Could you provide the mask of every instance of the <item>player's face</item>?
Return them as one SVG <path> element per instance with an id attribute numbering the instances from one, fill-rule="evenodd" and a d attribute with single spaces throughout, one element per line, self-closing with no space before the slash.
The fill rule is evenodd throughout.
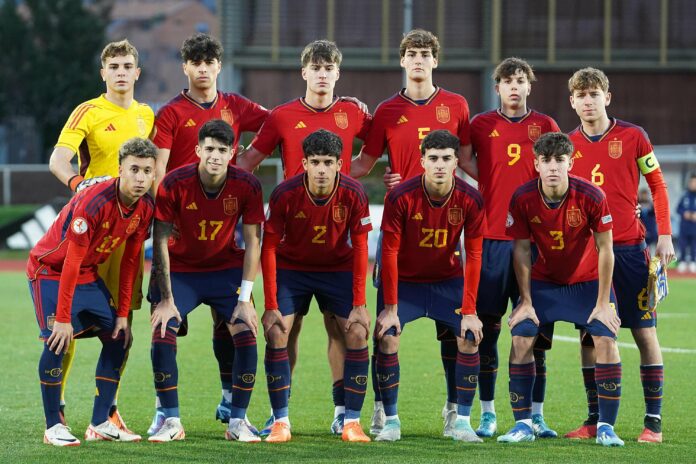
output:
<path id="1" fill-rule="evenodd" d="M 318 63 L 310 63 L 306 66 L 302 68 L 302 77 L 307 83 L 307 88 L 313 93 L 320 95 L 332 94 L 336 83 L 340 76 L 339 67 L 334 63 L 322 62 Z"/>
<path id="2" fill-rule="evenodd" d="M 333 156 L 325 155 L 312 155 L 302 159 L 302 163 L 307 175 L 309 185 L 311 191 L 324 191 L 331 190 L 335 182 L 336 176 L 342 165 L 342 160 Z"/>
<path id="3" fill-rule="evenodd" d="M 188 78 L 190 87 L 202 90 L 207 90 L 214 86 L 215 86 L 217 77 L 221 70 L 221 63 L 217 58 L 197 61 L 188 60 L 183 65 L 184 72 Z"/>
<path id="4" fill-rule="evenodd" d="M 611 93 L 602 90 L 598 88 L 589 88 L 591 89 L 574 90 L 570 98 L 570 103 L 582 121 L 590 123 L 606 117 L 606 107 L 609 106 L 611 99 Z"/>
<path id="5" fill-rule="evenodd" d="M 451 181 L 452 176 L 457 166 L 457 158 L 454 149 L 450 148 L 440 149 L 436 148 L 426 149 L 425 153 L 421 158 L 421 165 L 424 167 L 426 183 L 440 185 Z"/>
<path id="6" fill-rule="evenodd" d="M 119 167 L 120 185 L 120 192 L 132 201 L 135 201 L 149 191 L 155 178 L 155 158 L 141 158 L 130 155 L 124 158 Z"/>
<path id="7" fill-rule="evenodd" d="M 561 185 L 567 182 L 569 172 L 572 166 L 572 159 L 569 153 L 564 155 L 559 155 L 541 156 L 535 157 L 534 164 L 536 170 L 539 174 L 541 181 L 544 186 L 553 188 Z"/>
<path id="8" fill-rule="evenodd" d="M 135 82 L 139 79 L 140 69 L 137 65 L 133 55 L 126 55 L 124 56 L 118 56 L 107 58 L 103 66 L 100 71 L 101 76 L 105 83 L 108 90 L 117 93 L 124 94 L 133 91 Z"/>
<path id="9" fill-rule="evenodd" d="M 225 173 L 233 155 L 232 147 L 227 145 L 220 141 L 210 137 L 206 137 L 203 141 L 196 146 L 196 153 L 200 159 L 199 168 L 203 170 L 211 176 L 216 176 Z"/>
<path id="10" fill-rule="evenodd" d="M 531 91 L 531 84 L 528 79 L 526 74 L 521 70 L 517 70 L 513 75 L 503 78 L 495 87 L 497 93 L 500 97 L 502 106 L 509 108 L 517 108 L 525 106 L 527 97 Z"/>
<path id="11" fill-rule="evenodd" d="M 437 68 L 438 62 L 433 56 L 430 48 L 407 48 L 400 62 L 401 67 L 405 69 L 408 79 L 412 81 L 421 82 L 425 81 L 431 78 L 433 69 Z"/>

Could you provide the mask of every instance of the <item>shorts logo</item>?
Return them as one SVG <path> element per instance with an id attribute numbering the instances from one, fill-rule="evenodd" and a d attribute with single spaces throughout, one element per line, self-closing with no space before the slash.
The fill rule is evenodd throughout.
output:
<path id="1" fill-rule="evenodd" d="M 53 315 L 47 317 L 47 326 L 48 330 L 52 331 L 54 326 L 56 317 Z"/>
<path id="2" fill-rule="evenodd" d="M 462 223 L 463 221 L 463 212 L 462 208 L 449 208 L 448 211 L 448 222 L 452 225 L 456 226 Z"/>
<path id="3" fill-rule="evenodd" d="M 616 159 L 622 156 L 622 141 L 620 140 L 613 140 L 608 143 L 608 153 L 611 158 Z"/>
<path id="4" fill-rule="evenodd" d="M 230 197 L 223 199 L 223 208 L 226 215 L 232 216 L 238 212 L 238 201 L 236 197 Z"/>
<path id="5" fill-rule="evenodd" d="M 337 223 L 342 223 L 346 220 L 347 216 L 347 207 L 344 206 L 339 204 L 333 207 L 333 220 Z"/>
<path id="6" fill-rule="evenodd" d="M 334 117 L 336 125 L 341 129 L 345 129 L 348 127 L 349 123 L 347 114 L 343 112 L 336 112 L 338 113 L 334 113 Z"/>
<path id="7" fill-rule="evenodd" d="M 572 206 L 567 211 L 567 222 L 569 226 L 573 227 L 577 227 L 581 225 L 583 220 L 581 210 Z"/>
<path id="8" fill-rule="evenodd" d="M 222 119 L 231 126 L 233 125 L 234 121 L 234 117 L 232 111 L 226 108 L 222 109 L 220 114 Z"/>
<path id="9" fill-rule="evenodd" d="M 88 225 L 85 219 L 80 217 L 76 217 L 73 221 L 71 226 L 74 233 L 80 235 L 86 233 L 88 229 Z"/>
<path id="10" fill-rule="evenodd" d="M 536 142 L 539 138 L 541 135 L 541 127 L 536 125 L 529 125 L 528 128 L 528 136 L 531 141 Z"/>
<path id="11" fill-rule="evenodd" d="M 135 215 L 131 220 L 126 230 L 126 234 L 131 234 L 135 231 L 138 226 L 140 222 L 140 217 L 139 215 Z"/>
<path id="12" fill-rule="evenodd" d="M 444 124 L 449 122 L 450 120 L 450 111 L 449 107 L 442 105 L 436 107 L 436 117 L 437 121 Z"/>
<path id="13" fill-rule="evenodd" d="M 367 376 L 365 375 L 359 375 L 351 378 L 354 380 L 356 384 L 361 385 L 366 385 L 367 383 Z"/>
<path id="14" fill-rule="evenodd" d="M 255 382 L 255 378 L 256 378 L 255 374 L 249 373 L 245 373 L 240 376 L 243 383 L 251 384 Z"/>

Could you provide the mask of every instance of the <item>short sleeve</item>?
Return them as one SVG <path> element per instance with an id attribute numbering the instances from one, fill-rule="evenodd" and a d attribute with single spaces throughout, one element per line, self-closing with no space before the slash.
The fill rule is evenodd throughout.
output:
<path id="1" fill-rule="evenodd" d="M 353 194 L 354 200 L 352 204 L 350 231 L 352 235 L 362 234 L 370 232 L 373 229 L 370 216 L 369 205 L 366 194 L 363 190 L 359 195 L 357 192 Z"/>
<path id="2" fill-rule="evenodd" d="M 372 116 L 368 113 L 361 111 L 358 107 L 357 113 L 359 129 L 355 137 L 361 140 L 366 141 L 368 135 L 372 125 Z"/>
<path id="3" fill-rule="evenodd" d="M 89 114 L 90 110 L 93 106 L 88 103 L 83 103 L 74 109 L 60 133 L 56 146 L 66 147 L 77 153 L 81 144 L 90 132 L 90 123 L 91 119 Z"/>
<path id="4" fill-rule="evenodd" d="M 613 228 L 613 220 L 609 208 L 606 196 L 602 195 L 602 198 L 600 202 L 595 202 L 592 200 L 588 200 L 592 205 L 588 212 L 588 223 L 593 231 L 599 233 L 608 231 Z"/>
<path id="5" fill-rule="evenodd" d="M 469 118 L 469 109 L 467 101 L 462 97 L 460 118 L 459 127 L 458 131 L 457 136 L 460 140 L 460 145 L 462 146 L 471 145 L 471 130 Z"/>
<path id="6" fill-rule="evenodd" d="M 167 223 L 175 223 L 176 209 L 174 196 L 174 192 L 165 186 L 168 175 L 167 175 L 158 187 L 156 198 L 155 216 L 156 220 Z"/>
<path id="7" fill-rule="evenodd" d="M 153 142 L 159 149 L 171 149 L 176 133 L 177 120 L 176 115 L 172 108 L 168 104 L 159 111 L 155 120 L 155 126 L 156 130 Z"/>
<path id="8" fill-rule="evenodd" d="M 384 112 L 380 111 L 380 107 L 378 107 L 372 120 L 369 130 L 365 139 L 363 139 L 365 142 L 363 150 L 367 155 L 377 158 L 381 157 L 385 150 L 387 141 L 386 138 L 386 132 Z"/>
<path id="9" fill-rule="evenodd" d="M 281 142 L 281 137 L 278 129 L 277 114 L 274 110 L 266 119 L 262 126 L 253 140 L 251 144 L 254 148 L 265 155 L 270 155 Z"/>
<path id="10" fill-rule="evenodd" d="M 237 100 L 236 105 L 239 109 L 240 115 L 239 132 L 258 132 L 261 128 L 269 115 L 270 111 L 261 105 L 241 96 L 237 96 Z M 238 138 L 240 134 L 236 134 Z"/>
<path id="11" fill-rule="evenodd" d="M 519 197 L 513 196 L 510 203 L 506 224 L 506 234 L 514 239 L 528 239 L 531 237 L 531 233 L 525 212 L 522 205 L 519 201 Z"/>
<path id="12" fill-rule="evenodd" d="M 265 218 L 264 215 L 262 189 L 258 180 L 252 176 L 249 176 L 249 189 L 247 190 L 244 207 L 242 211 L 243 224 L 259 224 L 263 223 Z"/>

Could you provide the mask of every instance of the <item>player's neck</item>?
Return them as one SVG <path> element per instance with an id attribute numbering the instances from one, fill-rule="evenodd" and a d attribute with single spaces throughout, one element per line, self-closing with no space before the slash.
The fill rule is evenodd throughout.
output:
<path id="1" fill-rule="evenodd" d="M 112 103 L 125 109 L 129 109 L 134 99 L 134 92 L 130 91 L 125 93 L 121 93 L 110 91 L 108 88 L 105 94 L 106 100 Z"/>
<path id="2" fill-rule="evenodd" d="M 408 80 L 405 90 L 404 95 L 413 100 L 424 100 L 429 98 L 436 90 L 436 88 L 431 79 L 429 79 L 422 81 L 418 81 Z"/>
<path id="3" fill-rule="evenodd" d="M 562 200 L 566 194 L 568 190 L 569 186 L 569 182 L 568 177 L 559 185 L 553 187 L 542 184 L 542 192 L 544 196 L 547 201 L 552 203 L 556 203 Z"/>
<path id="4" fill-rule="evenodd" d="M 593 121 L 582 121 L 582 128 L 586 135 L 591 136 L 595 136 L 604 134 L 609 128 L 611 124 L 611 120 L 605 113 L 605 115 Z"/>
<path id="5" fill-rule="evenodd" d="M 451 191 L 453 187 L 454 181 L 454 176 L 452 176 L 447 182 L 439 184 L 425 180 L 424 185 L 427 195 L 433 200 L 438 201 L 442 200 L 448 196 Z"/>
<path id="6" fill-rule="evenodd" d="M 187 95 L 194 100 L 199 103 L 208 103 L 213 102 L 217 95 L 216 84 L 207 89 L 199 89 L 189 84 L 189 88 L 187 91 Z"/>
<path id="7" fill-rule="evenodd" d="M 139 198 L 139 197 L 136 198 L 132 197 L 125 192 L 119 182 L 118 198 L 119 202 L 128 209 L 132 208 Z"/>
<path id="8" fill-rule="evenodd" d="M 501 104 L 500 110 L 502 114 L 509 118 L 518 118 L 523 116 L 527 114 L 528 110 L 526 104 L 518 106 L 512 107 L 514 106 L 506 106 Z"/>
<path id="9" fill-rule="evenodd" d="M 307 89 L 304 99 L 305 103 L 313 108 L 318 109 L 323 109 L 331 105 L 334 99 L 333 91 L 326 94 L 318 94 Z"/>
<path id="10" fill-rule="evenodd" d="M 218 175 L 211 175 L 207 173 L 204 169 L 199 169 L 199 178 L 202 186 L 205 192 L 213 194 L 219 191 L 224 183 L 227 176 L 227 171 Z"/>

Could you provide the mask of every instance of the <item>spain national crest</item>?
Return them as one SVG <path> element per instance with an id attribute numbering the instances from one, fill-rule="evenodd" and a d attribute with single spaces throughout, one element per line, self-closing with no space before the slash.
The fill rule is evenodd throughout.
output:
<path id="1" fill-rule="evenodd" d="M 229 197 L 223 199 L 223 208 L 225 214 L 231 216 L 237 213 L 238 209 L 238 201 L 236 197 Z"/>
<path id="2" fill-rule="evenodd" d="M 573 227 L 577 227 L 581 225 L 583 220 L 581 210 L 578 208 L 571 206 L 567 211 L 567 222 L 569 226 Z"/>
<path id="3" fill-rule="evenodd" d="M 126 234 L 131 234 L 135 231 L 138 226 L 140 221 L 140 217 L 139 215 L 135 215 L 131 220 L 126 230 Z"/>
<path id="4" fill-rule="evenodd" d="M 531 141 L 535 142 L 538 140 L 542 133 L 541 131 L 541 127 L 536 125 L 529 125 L 528 128 L 528 136 Z"/>
<path id="5" fill-rule="evenodd" d="M 611 158 L 616 159 L 622 156 L 622 141 L 620 140 L 613 140 L 608 142 L 608 153 Z"/>
<path id="6" fill-rule="evenodd" d="M 143 117 L 139 115 L 137 118 L 136 122 L 139 135 L 142 139 L 148 136 L 146 129 L 146 125 L 145 121 Z"/>
<path id="7" fill-rule="evenodd" d="M 334 117 L 336 125 L 341 129 L 345 129 L 349 126 L 348 118 L 347 114 L 343 112 L 336 112 L 338 113 L 334 113 Z"/>
<path id="8" fill-rule="evenodd" d="M 448 211 L 448 221 L 451 225 L 455 225 L 456 226 L 462 223 L 463 219 L 463 212 L 462 208 L 449 208 Z"/>
<path id="9" fill-rule="evenodd" d="M 436 107 L 436 117 L 437 121 L 444 124 L 444 123 L 448 123 L 450 120 L 450 111 L 449 107 L 442 105 Z"/>
<path id="10" fill-rule="evenodd" d="M 333 207 L 333 220 L 337 223 L 341 223 L 345 221 L 347 217 L 347 207 L 339 204 Z"/>
<path id="11" fill-rule="evenodd" d="M 232 126 L 234 122 L 234 118 L 233 114 L 231 110 L 227 108 L 223 109 L 222 109 L 220 114 L 221 118 L 222 119 L 231 126 Z"/>

